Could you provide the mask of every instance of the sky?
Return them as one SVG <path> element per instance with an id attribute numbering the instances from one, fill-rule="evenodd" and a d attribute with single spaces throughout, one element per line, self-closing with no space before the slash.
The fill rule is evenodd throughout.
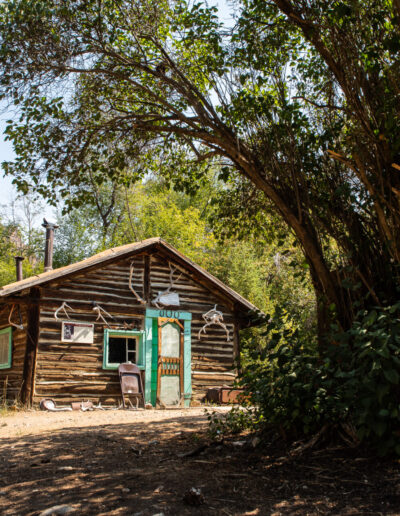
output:
<path id="1" fill-rule="evenodd" d="M 15 155 L 13 151 L 11 143 L 6 141 L 5 140 L 4 130 L 6 125 L 5 122 L 8 118 L 7 113 L 1 113 L 0 118 L 0 162 L 13 160 Z M 3 173 L 0 182 L 0 204 L 4 204 L 9 202 L 15 194 L 15 190 L 11 183 L 11 179 L 7 177 L 3 177 Z"/>

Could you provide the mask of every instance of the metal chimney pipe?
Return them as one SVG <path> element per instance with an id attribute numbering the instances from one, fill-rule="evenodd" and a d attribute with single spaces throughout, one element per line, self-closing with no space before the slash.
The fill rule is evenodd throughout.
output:
<path id="1" fill-rule="evenodd" d="M 23 279 L 22 262 L 24 259 L 24 257 L 20 256 L 15 256 L 14 259 L 15 259 L 16 269 L 16 279 L 17 281 L 21 281 Z"/>
<path id="2" fill-rule="evenodd" d="M 52 263 L 53 261 L 53 252 L 54 234 L 54 230 L 60 227 L 54 223 L 48 222 L 44 217 L 42 226 L 47 229 L 46 230 L 45 256 L 44 263 L 44 273 L 53 269 Z"/>

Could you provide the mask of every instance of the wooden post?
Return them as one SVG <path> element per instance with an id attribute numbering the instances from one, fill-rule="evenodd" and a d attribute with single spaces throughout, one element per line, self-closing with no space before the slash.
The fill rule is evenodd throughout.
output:
<path id="1" fill-rule="evenodd" d="M 237 365 L 237 371 L 239 374 L 241 369 L 240 354 L 240 324 L 239 320 L 235 316 L 234 323 L 233 345 L 234 360 L 235 358 Z"/>
<path id="2" fill-rule="evenodd" d="M 147 253 L 144 258 L 144 291 L 143 296 L 145 301 L 146 300 L 149 304 L 150 300 L 150 257 Z"/>
<path id="3" fill-rule="evenodd" d="M 37 351 L 39 335 L 39 327 L 40 307 L 39 303 L 28 306 L 27 328 L 26 333 L 27 337 L 23 373 L 23 383 L 21 391 L 21 399 L 22 403 L 28 406 L 32 405 L 34 386 L 36 363 Z M 30 294 L 33 297 L 40 298 L 40 290 L 37 288 L 32 288 Z"/>

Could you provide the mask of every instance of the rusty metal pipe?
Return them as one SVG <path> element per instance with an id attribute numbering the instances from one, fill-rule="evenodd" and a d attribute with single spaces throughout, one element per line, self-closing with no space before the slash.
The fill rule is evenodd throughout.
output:
<path id="1" fill-rule="evenodd" d="M 54 230 L 60 227 L 54 223 L 49 222 L 44 218 L 42 226 L 47 229 L 46 230 L 45 256 L 44 261 L 44 273 L 53 269 L 52 262 L 53 264 L 53 257 L 54 235 Z"/>
<path id="2" fill-rule="evenodd" d="M 16 279 L 17 281 L 21 281 L 23 278 L 22 262 L 24 259 L 24 257 L 20 256 L 15 256 L 14 259 L 15 259 L 16 269 Z"/>

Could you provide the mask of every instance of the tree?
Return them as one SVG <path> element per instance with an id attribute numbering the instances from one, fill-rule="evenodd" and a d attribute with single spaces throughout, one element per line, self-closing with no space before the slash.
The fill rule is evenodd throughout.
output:
<path id="1" fill-rule="evenodd" d="M 162 237 L 184 254 L 226 283 L 266 313 L 273 315 L 276 310 L 287 313 L 291 325 L 299 329 L 304 340 L 310 343 L 315 341 L 315 302 L 308 274 L 300 251 L 292 245 L 283 230 L 282 223 L 279 234 L 277 221 L 266 222 L 265 214 L 260 213 L 259 223 L 251 235 L 246 227 L 246 238 L 238 238 L 232 230 L 240 224 L 227 213 L 225 218 L 222 211 L 223 202 L 219 200 L 217 204 L 209 201 L 209 185 L 204 185 L 191 195 L 175 191 L 158 178 L 153 178 L 140 185 L 133 185 L 118 194 L 119 203 L 110 217 L 110 231 L 103 242 L 102 216 L 95 206 L 82 206 L 57 219 L 59 227 L 55 235 L 54 265 L 58 267 L 78 261 L 110 247 L 118 246 L 156 236 Z M 226 187 L 221 191 L 222 185 L 215 184 L 213 195 L 228 196 Z M 223 232 L 221 227 L 231 227 L 230 234 Z M 261 348 L 265 339 L 260 339 Z M 103 186 L 107 193 L 109 186 Z"/>
<path id="2" fill-rule="evenodd" d="M 229 31 L 218 21 L 215 8 L 196 3 L 140 0 L 70 1 L 61 2 L 17 0 L 1 5 L 0 32 L 1 94 L 19 106 L 21 117 L 6 128 L 18 156 L 15 162 L 4 165 L 22 190 L 33 182 L 39 192 L 54 199 L 55 191 L 68 200 L 72 191 L 86 199 L 85 186 L 90 179 L 100 184 L 106 174 L 112 178 L 142 177 L 149 162 L 162 166 L 183 154 L 200 163 L 215 159 L 222 166 L 221 179 L 239 182 L 237 174 L 258 193 L 258 206 L 276 211 L 294 234 L 304 254 L 318 299 L 320 332 L 324 331 L 332 315 L 343 329 L 351 326 L 353 301 L 366 305 L 391 303 L 397 296 L 397 269 L 400 257 L 398 148 L 400 140 L 398 92 L 399 9 L 396 2 L 372 0 L 345 3 L 337 1 L 244 0 L 238 9 L 235 27 Z M 186 183 L 197 183 L 199 169 L 188 164 Z"/>

